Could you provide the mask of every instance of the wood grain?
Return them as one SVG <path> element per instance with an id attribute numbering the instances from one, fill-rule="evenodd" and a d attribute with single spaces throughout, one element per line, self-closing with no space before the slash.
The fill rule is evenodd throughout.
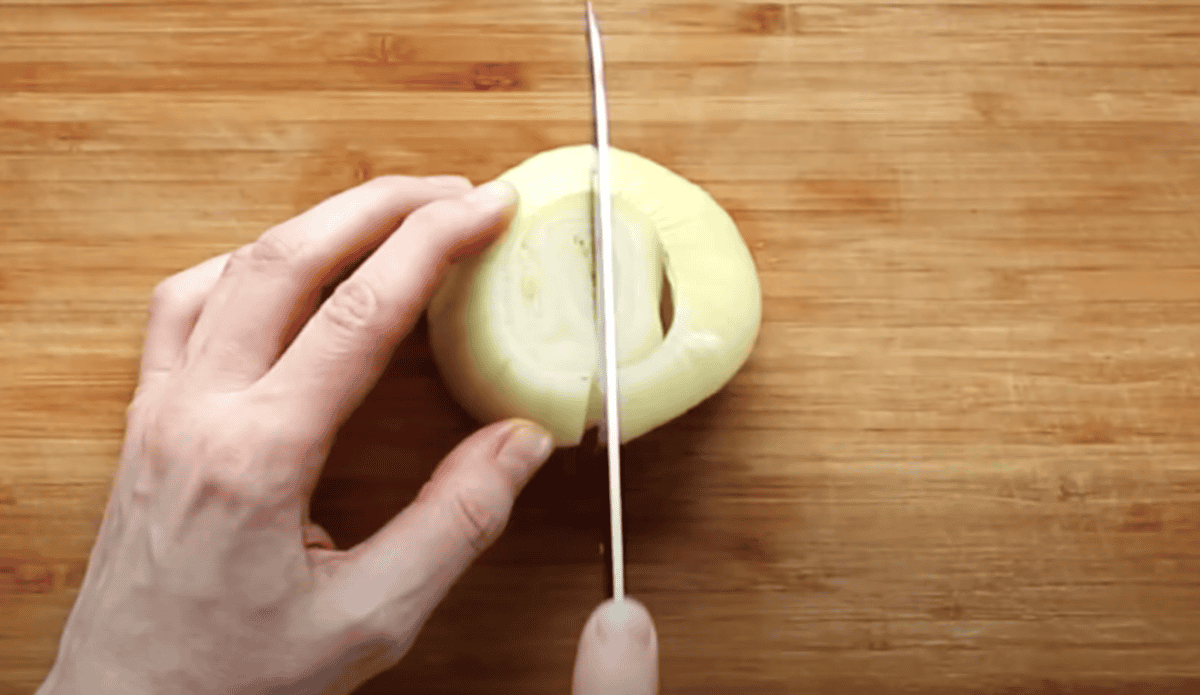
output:
<path id="1" fill-rule="evenodd" d="M 597 5 L 607 37 L 614 143 L 654 159 L 705 186 L 736 217 L 762 272 L 765 323 L 750 363 L 724 391 L 687 415 L 627 447 L 628 585 L 659 623 L 664 693 L 1200 693 L 1200 3 L 1081 1 L 764 3 L 611 0 Z M 578 4 L 569 1 L 29 2 L 0 1 L 0 694 L 30 692 L 45 674 L 85 569 L 122 438 L 149 291 L 161 277 L 240 244 L 331 194 L 380 173 L 457 173 L 482 182 L 539 151 L 590 138 L 585 55 Z M 406 659 L 363 692 L 566 693 L 577 635 L 604 588 L 598 548 L 606 505 L 602 474 L 561 451 L 523 494 L 506 535 L 451 592 Z M 337 441 L 313 512 L 344 546 L 364 538 L 407 503 L 437 460 L 474 426 L 446 396 L 419 329 Z"/>

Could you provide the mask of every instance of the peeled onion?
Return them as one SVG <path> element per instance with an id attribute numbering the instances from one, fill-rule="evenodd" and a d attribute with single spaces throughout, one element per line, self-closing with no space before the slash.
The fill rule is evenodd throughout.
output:
<path id="1" fill-rule="evenodd" d="M 559 445 L 575 445 L 602 414 L 599 354 L 594 315 L 591 194 L 592 145 L 564 147 L 538 154 L 502 175 L 520 193 L 516 212 L 505 233 L 484 252 L 455 266 L 427 309 L 434 359 L 453 397 L 474 417 L 484 423 L 511 417 L 529 418 L 549 428 Z M 745 363 L 755 343 L 761 320 L 761 291 L 752 257 L 731 217 L 702 189 L 649 159 L 614 148 L 611 152 L 621 434 L 625 443 L 683 414 L 722 388 Z M 665 328 L 659 305 L 667 292 L 674 315 Z"/>

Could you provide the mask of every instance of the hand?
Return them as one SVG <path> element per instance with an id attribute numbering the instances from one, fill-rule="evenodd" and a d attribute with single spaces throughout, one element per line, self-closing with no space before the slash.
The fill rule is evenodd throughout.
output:
<path id="1" fill-rule="evenodd" d="M 413 326 L 449 264 L 491 242 L 510 213 L 516 194 L 503 183 L 475 188 L 459 177 L 382 177 L 333 197 L 230 254 L 207 261 L 162 282 L 153 294 L 137 392 L 128 410 L 126 436 L 114 486 L 79 595 L 63 633 L 57 660 L 39 693 L 346 693 L 402 658 L 436 604 L 474 558 L 493 542 L 506 524 L 515 496 L 549 455 L 553 442 L 538 424 L 515 420 L 492 424 L 470 436 L 447 456 L 413 502 L 370 539 L 349 550 L 335 550 L 328 534 L 308 519 L 309 500 L 337 431 L 377 380 L 399 341 Z M 582 687 L 605 678 L 607 664 L 585 634 L 579 660 L 589 672 Z M 362 263 L 321 303 L 321 292 L 360 259 Z"/>

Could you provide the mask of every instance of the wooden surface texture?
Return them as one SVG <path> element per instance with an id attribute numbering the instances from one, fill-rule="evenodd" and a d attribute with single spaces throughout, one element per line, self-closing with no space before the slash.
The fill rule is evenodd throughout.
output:
<path id="1" fill-rule="evenodd" d="M 707 188 L 738 222 L 761 271 L 765 322 L 749 364 L 718 396 L 626 449 L 628 587 L 658 619 L 664 693 L 1060 694 L 1200 693 L 1200 4 L 1133 1 L 740 3 L 601 0 L 597 7 L 607 39 L 614 144 L 652 158 Z M 29 693 L 45 674 L 82 577 L 120 447 L 150 288 L 162 277 L 241 244 L 335 192 L 380 173 L 460 173 L 482 182 L 541 150 L 590 140 L 590 102 L 579 4 L 572 1 L 0 2 L 0 694 Z M 520 498 L 507 533 L 449 595 L 404 661 L 363 692 L 566 694 L 578 631 L 604 591 L 599 555 L 606 505 L 603 473 L 560 452 Z M 409 501 L 436 461 L 475 426 L 447 397 L 419 329 L 337 442 L 313 509 L 343 547 L 364 538 Z"/>

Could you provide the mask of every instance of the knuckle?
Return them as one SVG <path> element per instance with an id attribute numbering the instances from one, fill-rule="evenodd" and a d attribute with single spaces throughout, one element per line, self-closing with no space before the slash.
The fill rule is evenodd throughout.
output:
<path id="1" fill-rule="evenodd" d="M 413 216 L 420 225 L 438 230 L 457 228 L 474 222 L 478 214 L 470 204 L 459 198 L 446 198 L 431 203 L 414 212 Z"/>
<path id="2" fill-rule="evenodd" d="M 472 547 L 477 552 L 481 552 L 490 546 L 498 537 L 508 522 L 508 506 L 495 492 L 483 487 L 464 488 L 455 493 L 452 501 L 454 514 L 461 530 Z"/>
<path id="3" fill-rule="evenodd" d="M 265 496 L 266 490 L 264 485 L 251 473 L 246 465 L 245 456 L 230 452 L 232 454 L 207 461 L 197 476 L 197 482 L 193 494 L 193 504 L 202 503 L 222 502 L 224 506 L 245 507 L 252 506 Z"/>
<path id="4" fill-rule="evenodd" d="M 268 447 L 260 446 L 258 442 L 229 436 L 218 435 L 201 439 L 199 467 L 193 492 L 193 504 L 219 502 L 224 506 L 239 508 L 269 507 L 288 498 L 294 482 L 287 473 L 291 468 L 286 461 L 268 461 L 271 456 Z"/>
<path id="5" fill-rule="evenodd" d="M 209 408 L 193 403 L 184 403 L 177 399 L 165 399 L 157 405 L 146 447 L 150 465 L 162 474 L 173 468 L 192 468 L 187 478 L 191 480 L 186 494 L 192 505 L 221 504 L 239 507 L 252 507 L 286 498 L 296 484 L 294 467 L 282 460 L 307 446 L 294 425 L 276 421 L 272 418 L 249 418 L 242 426 L 232 426 L 214 418 Z"/>
<path id="6" fill-rule="evenodd" d="M 158 283 L 151 292 L 149 303 L 149 313 L 153 316 L 169 315 L 185 302 L 185 294 L 181 287 L 181 281 L 179 275 L 172 275 Z"/>
<path id="7" fill-rule="evenodd" d="M 436 201 L 420 208 L 410 216 L 410 229 L 406 240 L 410 254 L 427 264 L 437 266 L 445 263 L 455 241 L 477 226 L 479 219 L 478 212 L 468 203 L 460 199 L 449 198 Z"/>
<path id="8" fill-rule="evenodd" d="M 328 322 L 345 332 L 356 335 L 366 334 L 375 335 L 385 331 L 386 323 L 379 292 L 375 289 L 372 283 L 360 277 L 353 277 L 338 285 L 322 306 L 322 313 Z"/>
<path id="9" fill-rule="evenodd" d="M 183 398 L 176 394 L 166 394 L 158 402 L 149 417 L 148 431 L 153 433 L 150 450 L 158 458 L 172 459 L 176 451 L 185 452 L 191 447 L 195 438 L 193 432 L 197 431 L 195 409 L 188 406 Z"/>
<path id="10" fill-rule="evenodd" d="M 308 256 L 305 244 L 298 239 L 287 226 L 280 226 L 270 230 L 251 243 L 241 247 L 231 254 L 226 268 L 227 272 L 237 272 L 246 271 L 278 275 L 299 272 L 306 264 Z"/>

